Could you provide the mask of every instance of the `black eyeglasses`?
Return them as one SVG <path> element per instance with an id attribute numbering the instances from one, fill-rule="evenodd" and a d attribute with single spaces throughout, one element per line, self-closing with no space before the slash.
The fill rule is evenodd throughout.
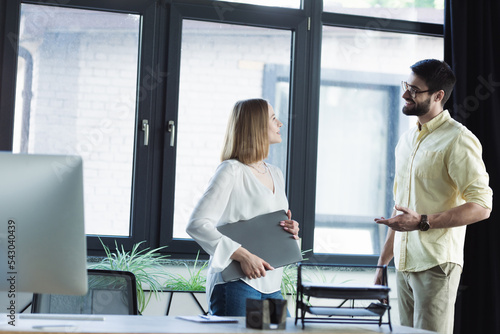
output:
<path id="1" fill-rule="evenodd" d="M 420 91 L 416 89 L 412 86 L 407 83 L 406 81 L 402 81 L 401 84 L 403 91 L 408 91 L 413 99 L 415 98 L 418 93 L 432 92 L 431 91 L 431 90 Z"/>

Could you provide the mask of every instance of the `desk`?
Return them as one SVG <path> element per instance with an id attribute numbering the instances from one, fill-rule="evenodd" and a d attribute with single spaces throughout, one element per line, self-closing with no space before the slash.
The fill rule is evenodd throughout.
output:
<path id="1" fill-rule="evenodd" d="M 324 324 L 308 323 L 303 331 L 301 324 L 294 325 L 294 317 L 287 319 L 286 330 L 257 330 L 245 328 L 245 318 L 239 318 L 239 323 L 230 323 L 222 324 L 218 323 L 204 324 L 187 321 L 168 316 L 133 316 L 111 315 L 102 316 L 105 320 L 46 320 L 55 314 L 46 315 L 47 319 L 31 319 L 29 314 L 23 317 L 17 317 L 13 326 L 7 324 L 7 314 L 0 314 L 0 333 L 57 333 L 66 332 L 95 334 L 96 333 L 158 333 L 197 333 L 214 334 L 237 333 L 273 333 L 277 334 L 290 333 L 315 334 L 317 333 L 344 334 L 391 333 L 388 326 L 349 324 Z M 432 332 L 393 325 L 393 334 L 428 334 Z M 48 326 L 43 330 L 32 328 L 35 326 Z M 82 318 L 90 316 L 81 315 Z"/>

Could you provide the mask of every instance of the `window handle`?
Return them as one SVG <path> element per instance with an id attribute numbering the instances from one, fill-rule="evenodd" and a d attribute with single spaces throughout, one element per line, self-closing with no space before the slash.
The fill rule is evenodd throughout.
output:
<path id="1" fill-rule="evenodd" d="M 168 123 L 168 132 L 170 132 L 170 146 L 173 147 L 175 143 L 175 122 L 172 120 L 171 119 Z"/>
<path id="2" fill-rule="evenodd" d="M 148 146 L 149 142 L 149 123 L 147 119 L 143 119 L 142 122 L 142 130 L 144 133 L 144 146 Z"/>

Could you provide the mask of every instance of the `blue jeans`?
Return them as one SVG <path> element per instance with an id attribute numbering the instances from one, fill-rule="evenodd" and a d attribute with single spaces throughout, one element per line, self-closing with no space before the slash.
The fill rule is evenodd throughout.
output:
<path id="1" fill-rule="evenodd" d="M 266 299 L 284 299 L 280 291 L 267 294 L 261 293 L 239 279 L 238 281 L 229 282 L 215 285 L 214 289 L 211 296 L 209 308 L 211 314 L 221 316 L 246 316 L 246 298 L 263 300 Z"/>

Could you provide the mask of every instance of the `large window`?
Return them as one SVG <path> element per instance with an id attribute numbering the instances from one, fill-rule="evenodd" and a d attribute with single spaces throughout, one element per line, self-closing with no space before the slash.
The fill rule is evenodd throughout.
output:
<path id="1" fill-rule="evenodd" d="M 420 59 L 431 58 L 442 59 L 444 51 L 443 41 L 441 37 L 411 33 L 402 26 L 401 18 L 406 19 L 408 11 L 392 9 L 392 17 L 359 17 L 356 24 L 348 24 L 334 12 L 323 14 L 318 122 L 314 228 L 312 246 L 315 254 L 321 256 L 363 255 L 366 259 L 377 258 L 385 241 L 387 227 L 374 223 L 374 217 L 391 216 L 393 207 L 394 149 L 400 135 L 416 122 L 416 118 L 404 116 L 401 112 L 403 101 L 399 82 L 410 74 L 409 66 Z M 346 5 L 340 12 L 378 16 L 379 11 L 363 11 L 359 7 Z M 331 2 L 325 1 L 325 10 L 336 10 Z M 398 12 L 407 14 L 397 18 Z M 393 23 L 389 19 L 400 19 Z"/>
<path id="2" fill-rule="evenodd" d="M 13 0 L 8 2 L 5 29 L 1 77 L 0 148 L 21 153 L 45 153 L 78 154 L 84 158 L 86 232 L 88 236 L 89 254 L 102 251 L 100 240 L 113 248 L 115 240 L 127 249 L 141 240 L 148 247 L 169 246 L 165 249 L 173 257 L 194 257 L 200 248 L 184 232 L 192 210 L 218 165 L 228 116 L 236 100 L 259 97 L 269 100 L 284 125 L 281 131 L 283 143 L 272 147 L 268 161 L 280 167 L 285 175 L 290 208 L 301 225 L 302 246 L 312 260 L 327 261 L 370 262 L 378 255 L 387 230 L 373 222 L 373 218 L 390 215 L 392 207 L 393 151 L 399 136 L 416 121 L 403 115 L 400 82 L 406 79 L 414 62 L 424 58 L 443 58 L 442 2 L 310 0 L 284 1 L 237 0 L 231 1 L 173 0 L 159 3 L 153 0 L 53 2 Z"/>
<path id="3" fill-rule="evenodd" d="M 18 66 L 13 144 L 13 152 L 44 154 L 75 154 L 83 157 L 85 172 L 85 201 L 86 233 L 94 235 L 130 236 L 130 222 L 136 107 L 136 90 L 140 28 L 140 16 L 136 15 L 31 4 L 21 4 Z"/>
<path id="4" fill-rule="evenodd" d="M 389 217 L 392 213 L 393 202 L 392 189 L 394 166 L 393 152 L 401 132 L 409 128 L 410 124 L 408 117 L 401 114 L 402 101 L 399 81 L 409 75 L 409 66 L 420 59 L 442 57 L 443 45 L 441 38 L 328 26 L 324 25 L 322 37 L 320 104 L 319 110 L 316 206 L 314 237 L 314 251 L 320 253 L 378 255 L 385 240 L 386 228 L 373 222 L 373 218 L 382 216 Z M 417 120 L 411 119 L 412 124 Z"/>
<path id="5" fill-rule="evenodd" d="M 291 45 L 292 38 L 291 31 L 189 20 L 184 20 L 183 24 L 179 99 L 176 171 L 174 218 L 174 238 L 188 238 L 185 229 L 190 215 L 220 161 L 220 155 L 228 118 L 235 101 L 252 97 L 260 97 L 268 99 L 273 106 L 277 115 L 284 123 L 282 134 L 283 143 L 273 146 L 268 161 L 281 167 L 286 173 L 288 101 L 283 104 L 271 99 L 268 91 L 264 90 L 263 79 L 267 65 L 283 65 L 290 73 Z"/>
<path id="6" fill-rule="evenodd" d="M 272 146 L 267 161 L 280 167 L 287 177 L 290 147 L 289 134 L 292 130 L 290 108 L 293 91 L 304 87 L 304 83 L 292 88 L 290 82 L 304 76 L 304 72 L 294 73 L 294 66 L 298 66 L 304 48 L 295 47 L 297 42 L 305 46 L 304 41 L 297 36 L 305 35 L 307 18 L 296 15 L 302 11 L 294 9 L 285 9 L 286 13 L 281 13 L 282 9 L 244 5 L 231 5 L 231 10 L 226 11 L 221 19 L 220 12 L 208 5 L 203 12 L 181 4 L 173 6 L 172 25 L 178 27 L 179 33 L 171 37 L 169 56 L 169 85 L 176 85 L 176 90 L 167 91 L 167 112 L 165 122 L 169 126 L 164 160 L 166 167 L 175 160 L 175 169 L 165 169 L 162 187 L 163 206 L 161 214 L 160 244 L 169 244 L 168 251 L 181 256 L 188 252 L 195 252 L 200 248 L 189 237 L 185 231 L 190 215 L 219 164 L 227 122 L 233 106 L 237 100 L 262 97 L 272 104 L 277 115 L 284 124 L 281 130 L 283 140 L 281 144 Z M 286 89 L 286 96 L 276 95 L 265 80 L 270 68 L 281 67 L 288 76 L 279 89 Z M 268 16 L 257 13 L 269 11 L 275 13 Z"/>
<path id="7" fill-rule="evenodd" d="M 98 237 L 112 247 L 116 239 L 128 249 L 133 243 L 145 240 L 152 246 L 150 229 L 156 225 L 151 190 L 152 174 L 151 151 L 155 143 L 146 136 L 148 124 L 156 124 L 156 118 L 152 116 L 152 97 L 166 79 L 152 49 L 155 8 L 150 1 L 123 4 L 120 8 L 103 0 L 99 6 L 84 2 L 64 4 L 11 1 L 7 5 L 6 43 L 4 47 L 4 66 L 2 70 L 1 111 L 2 127 L 0 143 L 2 149 L 19 153 L 81 155 L 84 162 L 84 184 L 86 231 L 88 238 L 89 253 L 103 250 Z"/>
<path id="8" fill-rule="evenodd" d="M 316 221 L 314 233 L 314 250 L 319 253 L 378 255 L 385 239 L 386 228 L 373 222 L 374 217 L 391 216 L 393 203 L 392 188 L 394 165 L 393 152 L 401 131 L 407 130 L 411 123 L 401 112 L 401 92 L 398 83 L 399 79 L 406 76 L 408 72 L 407 62 L 426 57 L 438 58 L 442 51 L 441 40 L 437 38 L 414 37 L 409 35 L 386 33 L 371 33 L 371 40 L 360 53 L 346 58 L 339 47 L 347 35 L 352 35 L 351 42 L 361 30 L 324 27 L 318 136 L 318 151 L 316 201 Z M 400 50 L 399 60 L 397 50 L 400 45 L 412 45 L 407 50 L 433 50 L 434 54 L 409 54 Z M 382 55 L 389 50 L 390 56 Z M 424 48 L 429 43 L 432 47 Z"/>

